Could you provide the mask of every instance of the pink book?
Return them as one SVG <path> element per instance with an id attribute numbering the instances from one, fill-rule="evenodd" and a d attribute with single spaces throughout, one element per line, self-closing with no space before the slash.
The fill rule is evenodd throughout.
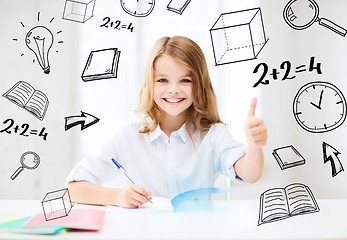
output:
<path id="1" fill-rule="evenodd" d="M 75 209 L 71 209 L 71 210 L 68 216 L 46 221 L 45 217 L 43 213 L 39 213 L 35 215 L 28 221 L 22 227 L 27 227 L 50 226 L 57 226 L 74 229 L 83 230 L 97 230 L 101 229 L 103 223 L 104 217 L 106 212 L 104 210 L 87 208 L 79 208 Z"/>

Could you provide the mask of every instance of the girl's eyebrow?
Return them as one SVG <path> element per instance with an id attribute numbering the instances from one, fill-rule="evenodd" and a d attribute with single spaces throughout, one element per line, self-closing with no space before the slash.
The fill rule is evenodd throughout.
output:
<path id="1" fill-rule="evenodd" d="M 180 77 L 183 78 L 188 77 L 192 77 L 192 75 L 193 74 L 190 73 L 186 74 Z"/>
<path id="2" fill-rule="evenodd" d="M 159 77 L 158 76 L 162 77 L 166 77 L 168 75 L 162 74 L 154 74 L 155 77 Z"/>
<path id="3" fill-rule="evenodd" d="M 168 75 L 164 74 L 158 73 L 160 74 L 156 74 L 153 76 L 158 77 L 168 77 L 166 76 Z M 192 74 L 188 73 L 190 74 L 185 74 L 185 75 L 178 77 L 181 78 L 192 77 Z"/>
<path id="4" fill-rule="evenodd" d="M 189 79 L 193 79 L 194 78 L 190 75 L 189 75 L 182 77 L 182 79 L 189 78 Z"/>

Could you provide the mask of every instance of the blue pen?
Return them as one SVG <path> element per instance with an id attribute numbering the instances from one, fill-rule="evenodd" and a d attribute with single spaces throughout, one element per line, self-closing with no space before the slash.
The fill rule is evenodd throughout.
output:
<path id="1" fill-rule="evenodd" d="M 124 175 L 129 179 L 132 184 L 135 184 L 132 179 L 128 176 L 125 170 L 116 160 L 112 158 L 113 163 L 116 165 L 119 170 L 121 170 Z"/>
<path id="2" fill-rule="evenodd" d="M 121 163 L 119 163 L 113 158 L 112 157 L 112 162 L 116 165 L 118 169 L 122 171 L 122 172 L 129 180 L 132 184 L 135 184 L 133 180 L 127 175 L 126 170 L 119 164 Z M 152 202 L 149 198 L 148 201 L 152 203 Z"/>

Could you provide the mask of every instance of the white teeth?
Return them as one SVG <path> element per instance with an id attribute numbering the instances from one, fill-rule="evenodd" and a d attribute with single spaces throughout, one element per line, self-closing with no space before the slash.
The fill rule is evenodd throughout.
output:
<path id="1" fill-rule="evenodd" d="M 172 99 L 166 98 L 166 101 L 170 102 L 175 103 L 182 101 L 184 99 L 176 98 Z"/>

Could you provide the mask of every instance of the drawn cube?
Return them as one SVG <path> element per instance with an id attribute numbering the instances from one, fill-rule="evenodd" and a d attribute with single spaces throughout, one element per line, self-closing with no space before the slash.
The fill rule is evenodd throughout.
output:
<path id="1" fill-rule="evenodd" d="M 221 14 L 213 26 L 210 31 L 215 60 L 215 64 L 219 65 L 255 59 L 265 45 L 267 41 L 265 34 L 262 17 L 260 8 L 251 9 Z"/>
<path id="2" fill-rule="evenodd" d="M 64 19 L 83 23 L 85 22 L 92 17 L 93 17 L 94 8 L 96 0 L 66 0 L 64 9 L 63 18 Z"/>
<path id="3" fill-rule="evenodd" d="M 42 201 L 42 205 L 46 221 L 68 216 L 69 213 L 73 206 L 71 202 L 70 196 L 67 188 L 47 193 Z"/>

